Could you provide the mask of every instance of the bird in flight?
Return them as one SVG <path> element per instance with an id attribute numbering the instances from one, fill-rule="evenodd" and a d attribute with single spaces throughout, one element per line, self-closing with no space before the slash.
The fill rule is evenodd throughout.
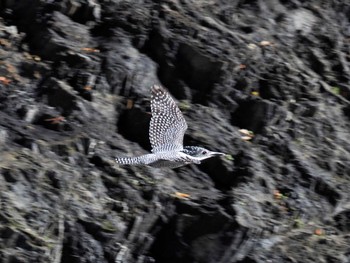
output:
<path id="1" fill-rule="evenodd" d="M 151 89 L 151 111 L 152 115 L 150 123 L 149 136 L 152 149 L 152 153 L 136 157 L 118 157 L 114 160 L 119 164 L 126 165 L 146 165 L 159 168 L 175 168 L 193 163 L 198 165 L 203 160 L 220 155 L 226 155 L 223 153 L 210 151 L 204 148 L 196 146 L 183 146 L 183 140 L 185 132 L 188 127 L 183 115 L 170 94 L 162 87 L 158 85 L 154 85 Z"/>

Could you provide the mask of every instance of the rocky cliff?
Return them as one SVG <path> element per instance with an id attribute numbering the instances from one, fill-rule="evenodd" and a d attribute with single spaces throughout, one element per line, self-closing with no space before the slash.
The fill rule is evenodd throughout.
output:
<path id="1" fill-rule="evenodd" d="M 0 262 L 9 263 L 45 262 L 60 263 L 156 263 L 313 262 L 350 262 L 350 5 L 348 1 L 222 0 L 218 1 L 176 0 L 120 0 L 3 1 L 0 7 Z M 196 145 L 227 153 L 226 157 L 211 159 L 198 166 L 192 165 L 173 170 L 118 166 L 114 161 L 114 156 L 132 156 L 146 153 L 151 149 L 148 138 L 150 85 L 159 83 L 166 87 L 176 99 L 188 123 L 189 129 L 185 136 L 185 145 Z"/>

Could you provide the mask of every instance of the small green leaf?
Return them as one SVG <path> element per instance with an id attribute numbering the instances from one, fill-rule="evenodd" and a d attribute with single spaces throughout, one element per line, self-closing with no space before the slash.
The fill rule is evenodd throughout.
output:
<path id="1" fill-rule="evenodd" d="M 232 155 L 228 154 L 227 155 L 226 153 L 225 158 L 230 161 L 234 160 L 234 157 Z"/>
<path id="2" fill-rule="evenodd" d="M 180 101 L 178 105 L 181 110 L 189 110 L 191 107 L 191 105 L 189 101 L 187 100 L 183 100 L 181 101 Z"/>
<path id="3" fill-rule="evenodd" d="M 331 90 L 334 94 L 339 95 L 340 93 L 340 88 L 338 87 L 332 87 Z"/>

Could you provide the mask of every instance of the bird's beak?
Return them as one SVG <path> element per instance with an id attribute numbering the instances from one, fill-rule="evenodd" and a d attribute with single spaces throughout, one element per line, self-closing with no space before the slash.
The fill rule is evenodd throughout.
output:
<path id="1" fill-rule="evenodd" d="M 211 152 L 211 155 L 214 156 L 227 155 L 225 153 L 217 152 Z"/>

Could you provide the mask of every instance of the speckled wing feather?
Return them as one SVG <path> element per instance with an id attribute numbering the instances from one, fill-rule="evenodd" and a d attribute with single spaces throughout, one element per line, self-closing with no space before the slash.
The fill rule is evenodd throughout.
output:
<path id="1" fill-rule="evenodd" d="M 187 124 L 180 110 L 171 96 L 165 89 L 160 86 L 154 85 L 151 89 L 152 96 L 151 99 L 151 106 L 152 116 L 150 124 L 149 135 L 153 153 L 157 152 L 179 150 L 183 150 L 183 139 L 185 132 L 187 128 Z"/>

